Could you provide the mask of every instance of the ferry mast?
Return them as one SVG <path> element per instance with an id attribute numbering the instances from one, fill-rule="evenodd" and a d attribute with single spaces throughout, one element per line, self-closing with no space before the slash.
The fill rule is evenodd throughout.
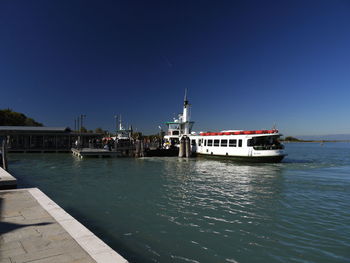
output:
<path id="1" fill-rule="evenodd" d="M 190 135 L 193 122 L 191 124 L 190 119 L 190 105 L 187 98 L 187 89 L 185 89 L 184 105 L 183 110 L 182 120 L 183 128 L 183 135 Z"/>
<path id="2" fill-rule="evenodd" d="M 190 120 L 190 109 L 191 105 L 189 103 L 187 96 L 187 89 L 185 89 L 185 93 L 182 113 L 178 114 L 178 119 L 174 118 L 174 120 L 169 122 L 166 122 L 167 127 L 168 125 L 168 130 L 167 135 L 164 136 L 165 142 L 165 148 L 167 148 L 173 146 L 178 146 L 180 142 L 180 141 L 183 136 L 188 137 L 191 135 L 192 129 L 194 122 Z"/>

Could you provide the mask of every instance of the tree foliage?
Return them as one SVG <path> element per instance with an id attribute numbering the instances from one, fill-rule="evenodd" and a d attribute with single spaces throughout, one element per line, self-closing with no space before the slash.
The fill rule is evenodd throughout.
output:
<path id="1" fill-rule="evenodd" d="M 95 131 L 95 133 L 102 133 L 100 134 L 104 133 L 104 130 L 101 128 L 96 128 Z"/>
<path id="2" fill-rule="evenodd" d="M 291 136 L 288 136 L 283 140 L 288 141 L 301 141 L 299 139 Z"/>
<path id="3" fill-rule="evenodd" d="M 2 109 L 4 110 L 0 110 L 0 126 L 43 126 L 43 124 L 35 121 L 34 119 L 28 117 L 24 114 L 22 113 L 16 112 L 10 109 Z"/>
<path id="4" fill-rule="evenodd" d="M 133 132 L 132 134 L 132 138 L 135 139 L 141 139 L 143 137 L 141 132 Z"/>

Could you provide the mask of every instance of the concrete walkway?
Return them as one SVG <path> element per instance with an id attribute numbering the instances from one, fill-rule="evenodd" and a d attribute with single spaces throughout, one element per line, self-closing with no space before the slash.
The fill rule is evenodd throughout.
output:
<path id="1" fill-rule="evenodd" d="M 15 178 L 10 174 L 4 170 L 4 169 L 0 167 L 0 189 L 12 189 L 17 187 L 17 179 Z"/>
<path id="2" fill-rule="evenodd" d="M 6 190 L 0 191 L 0 263 L 22 263 L 26 262 L 37 263 L 89 263 L 93 262 L 104 263 L 123 263 L 128 262 L 108 246 L 51 200 L 37 188 L 13 190 Z"/>

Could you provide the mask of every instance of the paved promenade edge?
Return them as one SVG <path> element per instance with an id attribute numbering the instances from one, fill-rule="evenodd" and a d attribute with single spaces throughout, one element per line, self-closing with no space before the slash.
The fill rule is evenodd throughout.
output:
<path id="1" fill-rule="evenodd" d="M 22 189 L 6 190 L 9 191 L 20 191 L 27 190 L 34 198 L 63 228 L 97 263 L 128 263 L 128 261 L 111 248 L 89 230 L 43 193 L 40 189 L 36 188 L 24 188 Z"/>
<path id="2" fill-rule="evenodd" d="M 17 184 L 17 179 L 11 175 L 11 174 L 6 171 L 1 167 L 0 168 L 0 189 L 16 188 Z"/>

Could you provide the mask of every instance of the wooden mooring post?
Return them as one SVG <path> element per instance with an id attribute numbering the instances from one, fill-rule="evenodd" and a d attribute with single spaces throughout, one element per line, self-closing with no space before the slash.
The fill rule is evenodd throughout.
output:
<path id="1" fill-rule="evenodd" d="M 134 157 L 138 158 L 139 157 L 143 157 L 145 156 L 144 149 L 144 143 L 143 139 L 137 139 L 134 144 L 135 151 L 134 152 Z"/>
<path id="2" fill-rule="evenodd" d="M 136 140 L 135 145 L 135 157 L 141 157 L 141 140 L 137 139 L 139 140 Z"/>
<path id="3" fill-rule="evenodd" d="M 185 139 L 183 136 L 180 141 L 179 149 L 179 153 L 178 157 L 180 157 L 181 158 L 185 156 L 185 152 L 186 148 Z"/>
<path id="4" fill-rule="evenodd" d="M 187 158 L 191 157 L 192 153 L 191 146 L 191 141 L 189 137 L 185 136 L 184 136 L 180 139 L 179 150 L 179 155 L 177 155 L 181 158 L 185 157 Z"/>
<path id="5" fill-rule="evenodd" d="M 185 142 L 185 154 L 186 158 L 192 157 L 191 156 L 191 145 L 190 138 L 188 137 L 186 137 Z"/>
<path id="6" fill-rule="evenodd" d="M 145 151 L 144 142 L 145 141 L 141 140 L 140 151 L 140 157 L 144 157 L 145 155 Z"/>

